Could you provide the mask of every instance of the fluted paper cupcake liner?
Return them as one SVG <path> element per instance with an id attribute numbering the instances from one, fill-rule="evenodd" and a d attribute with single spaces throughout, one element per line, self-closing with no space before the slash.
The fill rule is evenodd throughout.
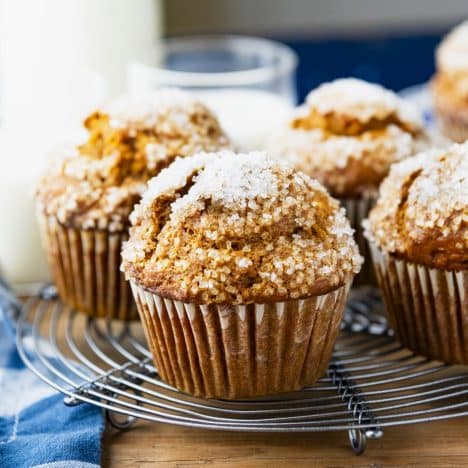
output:
<path id="1" fill-rule="evenodd" d="M 331 356 L 349 289 L 349 284 L 325 295 L 298 300 L 266 304 L 230 305 L 202 305 L 185 303 L 160 297 L 147 291 L 135 283 L 130 282 L 146 335 L 158 372 L 163 380 L 180 390 L 198 396 L 212 398 L 237 399 L 293 391 L 312 384 L 324 374 Z"/>
<path id="2" fill-rule="evenodd" d="M 355 286 L 364 285 L 377 285 L 368 242 L 364 235 L 364 231 L 362 225 L 362 221 L 367 218 L 369 212 L 375 203 L 376 197 L 374 196 L 364 196 L 361 198 L 344 198 L 340 199 L 340 203 L 345 209 L 352 228 L 355 230 L 354 236 L 359 248 L 360 253 L 364 258 L 364 263 L 359 274 L 355 276 L 354 284 Z"/>
<path id="3" fill-rule="evenodd" d="M 122 244 L 127 238 L 127 233 L 109 233 L 105 231 L 81 230 L 63 226 L 53 217 L 49 217 L 39 214 L 40 229 L 52 276 L 57 287 L 60 296 L 64 303 L 86 314 L 97 317 L 105 317 L 123 320 L 132 320 L 139 319 L 129 285 L 120 271 L 121 248 Z"/>
<path id="4" fill-rule="evenodd" d="M 453 364 L 468 364 L 468 271 L 446 271 L 427 267 L 395 258 L 379 249 L 372 241 L 370 244 L 378 283 L 379 283 L 389 319 L 397 337 L 402 345 L 421 355 Z"/>

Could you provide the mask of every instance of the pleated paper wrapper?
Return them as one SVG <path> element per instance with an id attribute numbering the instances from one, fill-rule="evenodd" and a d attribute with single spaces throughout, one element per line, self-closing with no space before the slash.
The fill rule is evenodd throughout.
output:
<path id="1" fill-rule="evenodd" d="M 128 237 L 127 232 L 111 233 L 106 231 L 73 229 L 62 225 L 53 217 L 49 217 L 39 214 L 39 223 L 44 246 L 46 250 L 49 266 L 60 297 L 65 304 L 79 311 L 95 317 L 103 317 L 127 321 L 138 319 L 138 315 L 129 285 L 120 271 L 121 253 L 122 244 Z"/>
<path id="2" fill-rule="evenodd" d="M 350 221 L 351 226 L 355 231 L 354 237 L 359 248 L 360 253 L 364 258 L 364 263 L 362 266 L 361 270 L 355 278 L 354 282 L 354 286 L 367 285 L 376 285 L 376 280 L 371 257 L 369 245 L 367 240 L 364 235 L 364 231 L 362 227 L 362 221 L 367 218 L 369 212 L 374 205 L 376 198 L 373 196 L 365 196 L 361 198 L 343 198 L 339 199 L 341 205 L 345 208 L 347 216 Z"/>
<path id="3" fill-rule="evenodd" d="M 266 304 L 230 305 L 202 305 L 185 303 L 160 297 L 131 282 L 132 288 L 149 345 L 160 377 L 166 382 L 180 390 L 193 395 L 210 398 L 238 399 L 293 391 L 312 384 L 325 373 L 331 356 L 349 289 L 350 283 L 325 295 L 298 300 Z"/>
<path id="4" fill-rule="evenodd" d="M 378 282 L 380 286 L 386 309 L 391 324 L 399 341 L 406 347 L 418 354 L 452 364 L 468 364 L 468 271 L 446 271 L 419 265 L 395 258 L 379 249 L 372 241 L 370 244 Z"/>

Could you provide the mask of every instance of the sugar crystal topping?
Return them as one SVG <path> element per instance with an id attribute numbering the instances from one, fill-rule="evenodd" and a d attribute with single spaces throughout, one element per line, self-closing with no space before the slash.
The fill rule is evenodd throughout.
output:
<path id="1" fill-rule="evenodd" d="M 141 203 L 134 209 L 130 239 L 123 249 L 123 269 L 129 277 L 140 282 L 146 287 L 182 300 L 208 302 L 228 302 L 243 303 L 255 301 L 294 298 L 322 293 L 343 284 L 358 270 L 361 262 L 349 223 L 338 203 L 329 196 L 321 185 L 304 174 L 293 170 L 289 165 L 271 160 L 263 153 L 236 154 L 229 152 L 202 153 L 183 160 L 178 160 L 151 181 Z"/>
<path id="2" fill-rule="evenodd" d="M 448 231 L 456 230 L 461 221 L 468 222 L 468 143 L 454 146 L 447 152 L 443 150 L 434 152 L 425 158 L 420 158 L 423 164 L 421 173 L 414 181 L 409 191 L 407 214 L 410 218 L 414 218 L 415 225 L 424 228 L 447 225 Z"/>
<path id="3" fill-rule="evenodd" d="M 278 186 L 276 177 L 272 170 L 276 163 L 267 158 L 265 153 L 240 154 L 226 153 L 212 159 L 202 172 L 197 177 L 195 183 L 190 189 L 186 196 L 176 201 L 173 205 L 173 213 L 178 213 L 204 199 L 210 199 L 215 203 L 222 204 L 227 207 L 237 207 L 243 209 L 249 204 L 255 203 L 256 198 L 264 199 L 278 196 Z"/>
<path id="4" fill-rule="evenodd" d="M 368 236 L 373 239 L 384 249 L 391 252 L 405 252 L 408 241 L 419 242 L 422 238 L 439 242 L 445 239 L 451 239 L 468 253 L 468 143 L 454 145 L 447 149 L 427 151 L 393 166 L 388 177 L 382 184 L 377 205 L 371 212 L 367 226 Z"/>
<path id="5" fill-rule="evenodd" d="M 118 98 L 103 107 L 103 112 L 109 115 L 111 119 L 110 123 L 113 128 L 120 128 L 135 125 L 143 125 L 146 127 L 151 127 L 155 125 L 159 119 L 170 113 L 172 118 L 178 125 L 182 126 L 188 123 L 188 114 L 187 110 L 200 103 L 192 95 L 176 88 L 162 88 L 152 93 L 129 95 L 125 95 Z"/>
<path id="6" fill-rule="evenodd" d="M 148 183 L 147 189 L 142 199 L 142 204 L 151 204 L 153 200 L 163 193 L 177 190 L 185 186 L 189 177 L 196 173 L 205 167 L 206 163 L 212 160 L 216 157 L 214 153 L 199 153 L 189 158 L 178 158 L 168 167 L 162 170 L 158 176 L 151 179 Z"/>
<path id="7" fill-rule="evenodd" d="M 151 204 L 154 199 L 163 193 L 179 189 L 185 185 L 189 177 L 196 173 L 195 182 L 184 196 L 173 202 L 172 207 L 172 214 L 175 215 L 193 207 L 198 207 L 201 200 L 209 200 L 227 207 L 234 207 L 241 209 L 253 204 L 257 198 L 264 199 L 276 197 L 278 194 L 277 177 L 272 171 L 273 168 L 287 168 L 287 164 L 276 162 L 268 158 L 264 152 L 254 152 L 247 154 L 238 154 L 228 151 L 222 151 L 218 153 L 200 153 L 190 158 L 178 159 L 170 166 L 162 171 L 158 177 L 154 178 L 149 182 L 147 190 L 143 197 L 143 204 Z M 321 189 L 318 183 L 311 181 L 316 189 Z"/>
<path id="8" fill-rule="evenodd" d="M 300 112 L 307 113 L 311 109 L 316 109 L 320 114 L 325 115 L 331 113 L 335 113 L 352 117 L 364 123 L 374 118 L 383 119 L 394 113 L 403 121 L 408 120 L 416 126 L 422 125 L 420 116 L 415 108 L 392 92 L 379 85 L 353 78 L 343 78 L 321 85 L 310 92 L 306 99 L 305 105 L 301 108 Z"/>
<path id="9" fill-rule="evenodd" d="M 351 159 L 360 160 L 364 158 L 369 154 L 375 153 L 374 165 L 381 163 L 385 166 L 384 170 L 388 169 L 388 159 L 391 158 L 391 162 L 399 161 L 413 152 L 413 142 L 411 136 L 394 125 L 390 125 L 387 131 L 379 136 L 359 138 L 348 136 L 337 136 L 330 138 L 322 129 L 304 130 L 294 130 L 290 129 L 278 135 L 276 139 L 271 141 L 269 150 L 273 156 L 279 159 L 283 157 L 296 166 L 307 172 L 307 168 L 319 168 L 323 170 L 344 169 L 349 165 Z M 378 148 L 385 148 L 383 158 L 378 157 Z"/>

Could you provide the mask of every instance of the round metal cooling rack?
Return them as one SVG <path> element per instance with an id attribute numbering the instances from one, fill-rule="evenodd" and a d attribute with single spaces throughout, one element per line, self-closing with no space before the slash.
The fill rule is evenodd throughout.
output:
<path id="1" fill-rule="evenodd" d="M 120 429 L 128 428 L 136 418 L 191 427 L 224 430 L 266 432 L 306 432 L 340 430 L 347 431 L 352 448 L 357 454 L 364 451 L 368 439 L 381 438 L 385 427 L 427 422 L 468 415 L 468 370 L 446 365 L 417 356 L 402 348 L 393 338 L 382 313 L 382 306 L 378 295 L 372 290 L 353 291 L 344 317 L 343 328 L 326 375 L 316 385 L 290 394 L 246 401 L 205 400 L 183 394 L 161 381 L 151 359 L 140 325 L 93 319 L 73 312 L 57 300 L 54 288 L 43 288 L 39 296 L 31 297 L 23 308 L 17 326 L 17 345 L 23 360 L 38 376 L 63 394 L 66 406 L 87 402 L 104 408 L 108 422 Z"/>

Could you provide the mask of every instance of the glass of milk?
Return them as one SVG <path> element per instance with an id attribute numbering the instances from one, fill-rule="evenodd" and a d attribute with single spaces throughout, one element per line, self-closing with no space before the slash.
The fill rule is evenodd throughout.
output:
<path id="1" fill-rule="evenodd" d="M 64 142 L 79 136 L 83 117 L 104 101 L 127 91 L 126 77 L 128 64 L 143 52 L 157 45 L 162 32 L 162 0 L 46 0 L 0 0 L 0 66 L 1 76 L 0 141 L 0 160 L 2 164 L 0 171 L 0 275 L 10 282 L 18 293 L 27 293 L 38 283 L 48 280 L 48 270 L 40 241 L 34 209 L 33 192 L 51 150 Z"/>
<path id="2" fill-rule="evenodd" d="M 159 87 L 179 87 L 194 93 L 217 114 L 221 123 L 239 149 L 246 150 L 262 149 L 269 136 L 287 120 L 296 101 L 295 73 L 297 66 L 297 57 L 294 51 L 285 45 L 274 41 L 260 38 L 233 36 L 202 36 L 169 39 L 162 43 L 159 50 L 151 52 L 129 66 L 128 81 L 130 93 L 143 93 Z"/>

